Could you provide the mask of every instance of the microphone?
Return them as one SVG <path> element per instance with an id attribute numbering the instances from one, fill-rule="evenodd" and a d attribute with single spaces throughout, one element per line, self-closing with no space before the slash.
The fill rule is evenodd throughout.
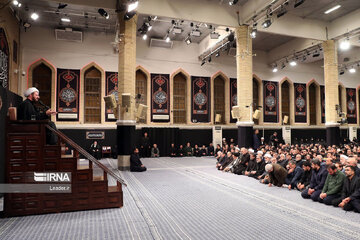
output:
<path id="1" fill-rule="evenodd" d="M 46 111 L 51 108 L 45 104 L 40 100 L 38 100 L 38 103 L 47 109 L 46 110 Z"/>

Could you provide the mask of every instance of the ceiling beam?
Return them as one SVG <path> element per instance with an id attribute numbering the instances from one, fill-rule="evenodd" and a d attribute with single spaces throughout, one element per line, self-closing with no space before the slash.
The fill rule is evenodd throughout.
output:
<path id="1" fill-rule="evenodd" d="M 351 32 L 357 29 L 360 29 L 360 9 L 358 9 L 348 14 L 333 21 L 328 27 L 328 38 L 330 39 L 334 39 L 346 34 L 346 33 Z"/>
<path id="2" fill-rule="evenodd" d="M 87 6 L 91 7 L 100 8 L 112 9 L 116 9 L 116 4 L 117 0 L 100 0 L 102 1 L 96 0 L 61 0 L 61 3 L 65 3 L 70 4 Z M 57 0 L 50 0 L 48 1 L 59 3 L 59 1 Z"/>

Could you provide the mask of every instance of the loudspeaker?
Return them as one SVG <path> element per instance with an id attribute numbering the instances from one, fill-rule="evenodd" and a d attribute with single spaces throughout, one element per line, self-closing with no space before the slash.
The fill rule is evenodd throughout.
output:
<path id="1" fill-rule="evenodd" d="M 289 119 L 290 118 L 286 115 L 284 115 L 283 122 L 283 124 L 287 124 Z"/>
<path id="2" fill-rule="evenodd" d="M 259 119 L 260 117 L 260 110 L 256 109 L 254 113 L 253 114 L 253 119 Z"/>
<path id="3" fill-rule="evenodd" d="M 220 123 L 221 122 L 221 118 L 222 118 L 221 114 L 216 114 L 215 119 L 215 123 Z"/>
<path id="4" fill-rule="evenodd" d="M 112 94 L 110 95 L 104 97 L 104 98 L 107 110 L 108 109 L 112 109 L 117 108 L 117 103 L 114 95 Z"/>
<path id="5" fill-rule="evenodd" d="M 147 114 L 147 108 L 149 108 L 145 105 L 141 104 L 140 103 L 137 109 L 136 118 L 139 119 L 145 119 Z"/>
<path id="6" fill-rule="evenodd" d="M 129 108 L 131 105 L 131 97 L 130 93 L 123 93 L 122 96 L 122 107 L 125 108 Z"/>
<path id="7" fill-rule="evenodd" d="M 237 106 L 233 106 L 232 108 L 231 115 L 232 113 L 232 118 L 235 119 L 239 119 L 240 117 L 240 110 L 239 106 L 235 105 Z"/>

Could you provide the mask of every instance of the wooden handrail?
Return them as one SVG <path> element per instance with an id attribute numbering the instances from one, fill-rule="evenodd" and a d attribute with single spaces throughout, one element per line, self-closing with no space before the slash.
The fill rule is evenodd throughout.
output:
<path id="1" fill-rule="evenodd" d="M 115 178 L 116 180 L 122 184 L 122 185 L 127 186 L 127 185 L 124 180 L 107 167 L 98 161 L 98 160 L 85 150 L 76 143 L 61 132 L 60 131 L 53 128 L 48 125 L 46 125 L 47 128 L 58 136 L 68 144 L 75 149 L 89 160 L 95 164 L 108 174 Z"/>

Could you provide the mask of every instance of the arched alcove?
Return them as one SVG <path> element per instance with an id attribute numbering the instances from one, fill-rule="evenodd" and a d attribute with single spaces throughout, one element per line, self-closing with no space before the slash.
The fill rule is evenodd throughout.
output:
<path id="1" fill-rule="evenodd" d="M 180 72 L 173 77 L 173 123 L 176 124 L 185 124 L 186 122 L 186 116 L 187 116 L 186 112 L 187 106 L 186 107 L 187 86 L 186 81 L 187 79 L 185 75 L 181 72 Z"/>
<path id="2" fill-rule="evenodd" d="M 291 115 L 290 112 L 290 82 L 287 80 L 286 80 L 282 82 L 280 88 L 281 86 L 281 111 L 282 115 L 281 116 L 281 121 L 284 121 L 285 116 L 289 117 L 288 118 L 288 122 L 285 124 L 290 124 Z"/>
<path id="3" fill-rule="evenodd" d="M 32 75 L 32 86 L 37 88 L 41 94 L 41 101 L 48 106 L 52 106 L 52 98 L 51 100 L 52 92 L 52 70 L 47 66 L 43 63 L 40 63 L 40 64 L 33 68 Z"/>
<path id="4" fill-rule="evenodd" d="M 147 74 L 141 69 L 138 69 L 137 68 L 136 73 L 135 93 L 135 94 L 141 96 L 137 103 L 138 104 L 148 105 L 147 102 L 148 90 L 147 86 L 148 78 Z M 146 123 L 147 121 L 147 116 L 143 119 L 139 119 L 139 122 L 142 123 Z"/>
<path id="5" fill-rule="evenodd" d="M 309 125 L 317 125 L 318 121 L 317 120 L 319 100 L 319 86 L 315 81 L 311 81 L 308 85 L 308 109 L 309 121 Z"/>
<path id="6" fill-rule="evenodd" d="M 101 81 L 102 78 L 101 73 L 98 69 L 93 66 L 84 72 L 84 123 L 101 123 Z"/>
<path id="7" fill-rule="evenodd" d="M 256 109 L 260 109 L 261 111 L 262 103 L 262 83 L 260 78 L 255 75 L 253 75 L 253 104 L 254 104 L 253 108 L 254 112 Z M 253 119 L 255 125 L 261 124 L 260 123 L 260 119 L 261 119 L 263 114 L 260 114 L 260 118 L 258 119 Z"/>
<path id="8" fill-rule="evenodd" d="M 214 123 L 215 121 L 216 115 L 219 114 L 221 115 L 221 120 L 217 123 L 224 124 L 225 124 L 225 80 L 222 75 L 218 75 L 218 76 L 214 78 Z"/>

